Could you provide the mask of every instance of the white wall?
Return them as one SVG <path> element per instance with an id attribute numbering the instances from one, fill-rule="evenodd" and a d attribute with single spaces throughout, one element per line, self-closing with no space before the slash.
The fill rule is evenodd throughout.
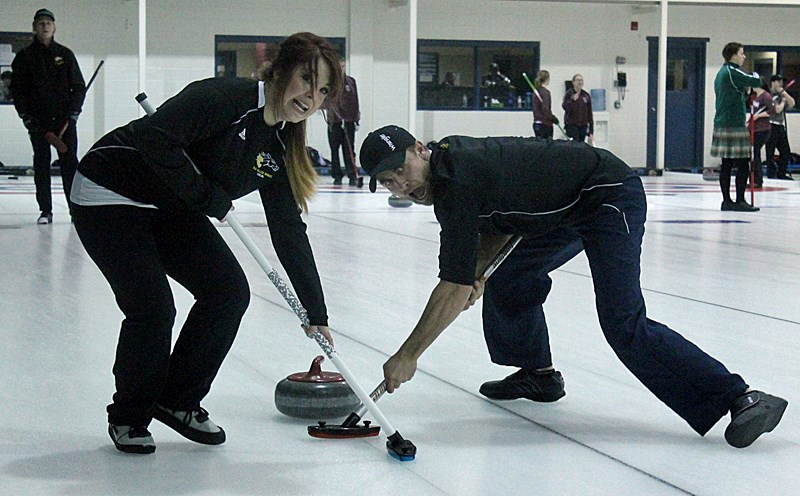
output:
<path id="1" fill-rule="evenodd" d="M 147 67 L 145 88 L 151 100 L 158 104 L 194 80 L 214 76 L 214 36 L 218 34 L 243 35 L 286 36 L 299 31 L 312 31 L 323 36 L 344 37 L 348 36 L 348 0 L 293 0 L 289 2 L 274 0 L 238 0 L 227 2 L 204 0 L 148 0 L 147 5 Z M 106 132 L 140 116 L 141 112 L 134 99 L 138 91 L 138 0 L 49 0 L 46 5 L 56 16 L 56 40 L 74 51 L 87 82 L 100 59 L 106 62 L 88 94 L 79 123 L 79 154 L 83 153 Z M 1 105 L 0 111 L 0 160 L 7 166 L 30 165 L 32 154 L 27 134 L 12 105 Z M 25 0 L 3 0 L 0 31 L 27 31 L 31 29 L 33 13 L 40 7 Z M 309 144 L 328 154 L 326 128 L 321 116 L 314 116 L 309 127 Z"/>
<path id="2" fill-rule="evenodd" d="M 747 53 L 747 45 L 777 45 L 796 46 L 800 45 L 797 34 L 800 23 L 800 7 L 758 8 L 747 6 L 713 6 L 705 7 L 671 6 L 669 12 L 670 36 L 701 36 L 710 38 L 707 48 L 707 61 L 705 107 L 705 160 L 708 165 L 718 164 L 721 160 L 710 157 L 710 147 L 715 109 L 714 79 L 724 61 L 721 52 L 726 43 L 736 41 L 744 44 Z M 787 114 L 790 139 L 796 150 L 800 149 L 800 115 L 796 113 Z"/>
<path id="3" fill-rule="evenodd" d="M 361 98 L 362 121 L 356 147 L 369 130 L 388 123 L 408 125 L 408 32 L 409 26 L 408 7 L 388 0 L 235 0 L 224 2 L 207 0 L 149 0 L 147 6 L 148 63 L 146 89 L 153 102 L 159 103 L 193 80 L 213 76 L 214 34 L 283 36 L 299 31 L 312 31 L 323 36 L 349 38 L 349 72 L 357 79 Z M 646 159 L 647 79 L 647 36 L 659 36 L 660 11 L 656 8 L 639 8 L 623 3 L 600 4 L 559 2 L 465 0 L 418 0 L 418 38 L 444 39 L 540 41 L 542 68 L 551 71 L 554 108 L 558 116 L 564 81 L 577 72 L 584 74 L 587 88 L 606 88 L 610 123 L 608 147 L 633 166 L 644 166 Z M 81 153 L 104 133 L 141 115 L 133 98 L 138 91 L 138 0 L 50 0 L 47 5 L 56 15 L 58 31 L 55 38 L 75 51 L 87 81 L 100 59 L 106 64 L 89 93 L 78 128 Z M 719 52 L 729 40 L 749 44 L 799 45 L 795 34 L 800 23 L 800 7 L 711 6 L 670 5 L 670 36 L 709 37 L 705 115 L 706 165 L 717 162 L 708 155 L 714 114 L 713 79 L 722 62 Z M 456 133 L 479 135 L 530 135 L 530 116 L 527 112 L 417 112 L 417 133 L 423 142 Z M 7 165 L 30 165 L 31 153 L 26 133 L 12 107 L 0 105 L 0 159 Z M 37 6 L 23 0 L 4 0 L 0 25 L 1 31 L 28 31 Z M 628 91 L 620 109 L 614 109 L 614 62 L 616 55 L 627 57 Z M 328 154 L 324 121 L 315 115 L 309 125 L 309 144 Z M 800 149 L 800 115 L 792 114 L 789 121 L 790 139 Z M 630 31 L 630 21 L 639 21 L 639 31 Z"/>
<path id="4" fill-rule="evenodd" d="M 642 165 L 646 154 L 646 126 L 631 126 L 631 122 L 646 122 L 647 47 L 642 32 L 629 31 L 632 9 L 630 5 L 606 5 L 560 2 L 528 2 L 510 1 L 492 2 L 444 0 L 420 0 L 420 10 L 430 15 L 420 16 L 419 38 L 527 41 L 540 41 L 540 68 L 550 71 L 554 115 L 563 116 L 560 104 L 564 94 L 564 82 L 579 72 L 585 77 L 585 89 L 606 88 L 606 106 L 609 112 L 609 148 L 633 165 Z M 477 134 L 532 135 L 530 113 L 502 112 L 499 117 L 484 118 L 480 112 L 470 113 L 460 118 L 455 112 L 441 115 L 442 120 L 478 119 L 492 126 Z M 619 111 L 612 107 L 617 95 L 613 92 L 614 62 L 617 55 L 627 57 L 627 63 L 622 70 L 628 73 L 629 89 Z M 436 116 L 433 123 L 437 131 L 443 127 Z"/>
<path id="5" fill-rule="evenodd" d="M 554 114 L 561 116 L 560 102 L 564 93 L 563 81 L 578 73 L 584 74 L 586 89 L 605 88 L 609 118 L 609 148 L 632 166 L 643 167 L 646 163 L 647 141 L 647 96 L 648 56 L 647 36 L 660 36 L 660 10 L 656 7 L 644 8 L 620 3 L 603 4 L 551 2 L 455 0 L 419 0 L 418 38 L 527 41 L 539 41 L 541 50 L 540 67 L 550 72 Z M 800 7 L 708 6 L 671 5 L 669 9 L 670 36 L 708 38 L 705 110 L 705 153 L 707 166 L 719 162 L 709 154 L 715 103 L 713 80 L 722 63 L 721 50 L 726 43 L 732 41 L 756 45 L 799 45 L 796 35 L 800 19 Z M 510 135 L 531 134 L 529 114 L 520 119 L 519 113 L 504 112 L 490 117 L 481 112 L 420 112 L 417 121 L 417 132 L 426 141 L 466 129 L 475 135 L 504 134 Z M 613 102 L 618 98 L 613 85 L 615 77 L 615 59 L 617 55 L 626 57 L 627 63 L 619 69 L 627 73 L 628 89 L 620 109 L 614 109 Z M 789 118 L 790 140 L 800 149 L 800 115 L 792 114 Z M 639 31 L 630 31 L 630 21 L 639 21 Z"/>

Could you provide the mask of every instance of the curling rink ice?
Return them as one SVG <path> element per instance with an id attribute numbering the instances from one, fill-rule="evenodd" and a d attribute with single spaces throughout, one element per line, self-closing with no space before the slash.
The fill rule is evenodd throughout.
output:
<path id="1" fill-rule="evenodd" d="M 193 444 L 156 421 L 150 425 L 158 450 L 151 456 L 118 453 L 106 432 L 106 406 L 113 392 L 112 364 L 121 315 L 105 280 L 86 254 L 69 220 L 59 178 L 54 178 L 54 224 L 39 227 L 32 178 L 0 176 L 0 409 L 0 495 L 21 495 L 435 495 L 798 495 L 800 490 L 800 182 L 765 180 L 765 190 L 755 193 L 759 213 L 721 212 L 718 185 L 695 174 L 666 173 L 663 177 L 644 177 L 649 209 L 643 248 L 642 281 L 649 316 L 672 327 L 741 375 L 751 386 L 785 397 L 790 404 L 779 427 L 742 451 L 728 446 L 723 437 L 727 416 L 702 438 L 643 387 L 616 359 L 599 330 L 588 267 L 583 254 L 553 273 L 554 285 L 546 306 L 555 365 L 564 374 L 567 396 L 553 405 L 527 401 L 491 402 L 476 392 L 482 382 L 502 378 L 514 370 L 489 362 L 477 306 L 462 314 L 421 359 L 415 379 L 376 403 L 395 428 L 418 447 L 415 461 L 401 463 L 387 455 L 384 436 L 345 440 L 315 439 L 305 433 L 309 421 L 286 418 L 274 408 L 275 385 L 289 374 L 305 370 L 322 350 L 302 333 L 298 320 L 229 227 L 218 225 L 248 274 L 253 297 L 234 345 L 204 405 L 229 438 L 218 448 Z M 382 365 L 411 331 L 437 281 L 438 229 L 431 207 L 391 208 L 386 191 L 331 186 L 326 176 L 306 218 L 326 297 L 336 348 L 363 388 L 371 391 L 382 379 Z M 278 266 L 256 193 L 235 202 L 238 216 L 273 264 Z M 191 305 L 191 295 L 175 284 L 179 324 Z M 322 369 L 336 370 L 327 358 Z"/>

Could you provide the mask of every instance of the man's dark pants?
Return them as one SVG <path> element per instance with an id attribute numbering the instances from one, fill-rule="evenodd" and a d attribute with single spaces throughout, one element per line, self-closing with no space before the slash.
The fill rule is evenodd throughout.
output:
<path id="1" fill-rule="evenodd" d="M 739 375 L 730 373 L 723 365 L 667 326 L 647 318 L 640 282 L 640 254 L 646 214 L 646 200 L 640 179 L 633 172 L 615 196 L 598 209 L 596 215 L 573 227 L 557 229 L 538 238 L 524 240 L 487 281 L 483 307 L 484 332 L 492 361 L 499 364 L 527 368 L 543 368 L 551 365 L 547 326 L 542 307 L 552 284 L 548 274 L 585 250 L 591 270 L 600 325 L 608 343 L 621 361 L 645 386 L 702 435 L 726 414 L 733 400 L 749 387 Z"/>
<path id="2" fill-rule="evenodd" d="M 353 150 L 355 135 L 355 122 L 333 122 L 328 127 L 328 139 L 331 152 L 331 176 L 335 179 L 340 179 L 346 174 L 348 178 L 354 180 L 356 177 L 353 159 Z M 339 155 L 340 149 L 343 156 L 345 169 L 343 173 L 340 163 Z"/>
<path id="3" fill-rule="evenodd" d="M 578 142 L 585 142 L 586 138 L 588 134 L 588 124 L 579 126 L 571 124 L 565 124 L 565 131 L 568 137 Z"/>
<path id="4" fill-rule="evenodd" d="M 52 213 L 51 175 L 51 145 L 45 138 L 45 132 L 38 129 L 28 133 L 33 149 L 34 182 L 36 189 L 36 197 L 40 212 Z M 60 172 L 67 203 L 72 211 L 72 206 L 69 199 L 69 194 L 78 163 L 77 154 L 77 135 L 75 122 L 71 119 L 61 139 L 68 148 L 64 153 L 58 152 Z"/>
<path id="5" fill-rule="evenodd" d="M 765 145 L 768 177 L 772 178 L 774 177 L 783 178 L 787 177 L 789 159 L 791 151 L 788 139 L 786 127 L 782 125 L 771 124 L 771 133 Z M 774 160 L 774 155 L 777 148 L 779 155 L 777 166 Z"/>

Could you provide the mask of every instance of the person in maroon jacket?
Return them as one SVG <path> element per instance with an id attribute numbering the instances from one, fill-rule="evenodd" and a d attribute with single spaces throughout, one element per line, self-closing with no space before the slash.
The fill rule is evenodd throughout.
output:
<path id="1" fill-rule="evenodd" d="M 337 106 L 328 108 L 325 114 L 328 126 L 328 139 L 331 152 L 331 174 L 335 185 L 340 185 L 344 174 L 348 176 L 350 186 L 363 186 L 363 178 L 360 183 L 357 177 L 356 164 L 354 160 L 355 133 L 360 122 L 360 111 L 356 80 L 349 75 L 345 75 L 342 96 Z M 340 148 L 342 153 L 345 169 L 343 173 L 340 163 Z M 343 72 L 345 68 L 345 61 L 341 60 L 340 62 Z"/>
<path id="2" fill-rule="evenodd" d="M 754 132 L 753 147 L 754 181 L 755 188 L 763 188 L 763 175 L 761 155 L 761 150 L 767 142 L 771 133 L 771 129 L 770 118 L 775 115 L 776 111 L 774 102 L 770 93 L 768 84 L 762 81 L 762 87 L 752 87 L 754 98 L 751 103 L 752 108 Z"/>
<path id="3" fill-rule="evenodd" d="M 588 137 L 590 142 L 593 142 L 593 136 L 594 126 L 592 108 L 592 103 L 590 94 L 583 89 L 584 81 L 583 76 L 579 74 L 574 74 L 572 81 L 572 88 L 566 92 L 563 99 L 562 106 L 565 112 L 564 121 L 565 128 L 567 135 L 575 141 L 582 142 Z"/>
<path id="4" fill-rule="evenodd" d="M 232 200 L 257 190 L 260 194 L 274 249 L 310 319 L 306 333 L 321 332 L 329 340 L 328 317 L 321 284 L 302 217 L 316 184 L 316 174 L 306 151 L 306 121 L 329 98 L 336 101 L 343 79 L 335 49 L 324 39 L 310 33 L 297 33 L 284 40 L 263 81 L 240 78 L 214 78 L 193 82 L 149 116 L 142 117 L 104 135 L 81 159 L 73 186 L 74 225 L 83 246 L 108 281 L 125 318 L 122 322 L 113 370 L 116 389 L 108 409 L 109 434 L 118 450 L 129 453 L 152 453 L 157 448 L 147 428 L 153 417 L 192 441 L 216 446 L 226 440 L 225 433 L 200 405 L 232 345 L 251 295 L 246 275 L 208 216 L 223 220 L 232 209 Z M 195 301 L 171 350 L 171 338 L 176 312 L 168 277 L 190 291 Z"/>
<path id="5" fill-rule="evenodd" d="M 552 114 L 551 105 L 552 100 L 550 91 L 547 88 L 550 82 L 550 76 L 549 72 L 545 70 L 540 70 L 534 81 L 534 95 L 532 100 L 533 122 L 533 130 L 536 137 L 548 138 L 552 138 L 554 133 L 553 125 L 559 123 L 558 119 Z"/>

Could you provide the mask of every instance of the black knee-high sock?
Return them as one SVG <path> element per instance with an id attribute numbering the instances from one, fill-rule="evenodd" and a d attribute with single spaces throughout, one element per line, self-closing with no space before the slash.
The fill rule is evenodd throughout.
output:
<path id="1" fill-rule="evenodd" d="M 741 158 L 739 159 L 735 159 L 735 166 L 737 169 L 735 184 L 736 188 L 736 202 L 741 202 L 745 201 L 745 192 L 749 176 L 749 162 L 747 158 Z"/>
<path id="2" fill-rule="evenodd" d="M 731 202 L 730 190 L 731 174 L 735 159 L 723 158 L 719 176 L 719 182 L 724 202 L 725 201 Z"/>

